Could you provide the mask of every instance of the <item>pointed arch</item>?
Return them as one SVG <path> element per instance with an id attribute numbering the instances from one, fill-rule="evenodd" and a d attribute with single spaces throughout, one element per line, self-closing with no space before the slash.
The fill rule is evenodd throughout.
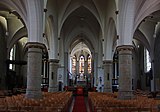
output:
<path id="1" fill-rule="evenodd" d="M 113 46 L 115 40 L 116 42 L 117 37 L 116 39 L 117 35 L 117 34 L 115 22 L 113 18 L 110 18 L 108 22 L 108 28 L 107 35 L 104 40 L 104 58 L 105 60 L 109 60 L 112 59 L 113 54 L 112 51 L 114 49 Z"/>
<path id="2" fill-rule="evenodd" d="M 7 51 L 9 55 L 10 50 L 17 41 L 24 37 L 27 37 L 28 35 L 26 27 L 23 27 L 17 31 L 14 35 L 11 41 L 10 42 L 9 44 L 8 42 L 8 47 L 9 45 L 8 50 L 9 51 Z"/>
<path id="3" fill-rule="evenodd" d="M 147 48 L 149 52 L 151 52 L 151 48 L 148 41 L 145 36 L 141 31 L 137 29 L 134 34 L 134 39 L 138 40 Z"/>
<path id="4" fill-rule="evenodd" d="M 55 54 L 57 49 L 54 47 L 55 42 L 56 43 L 54 38 L 55 38 L 54 34 L 55 36 L 55 32 L 54 23 L 55 25 L 54 20 L 52 15 L 49 15 L 48 19 L 47 20 L 46 33 L 47 36 L 45 37 L 47 37 L 49 41 L 48 45 L 49 43 L 48 47 L 49 45 L 49 50 L 50 50 L 49 54 L 49 58 L 53 58 Z"/>
<path id="5" fill-rule="evenodd" d="M 85 5 L 78 4 L 76 5 L 72 7 L 73 6 L 67 6 L 70 8 L 67 8 L 65 12 L 61 21 L 61 24 L 59 30 L 58 35 L 60 35 L 60 33 L 65 22 L 69 16 L 70 15 L 76 10 L 79 8 L 83 7 L 93 14 L 97 21 L 100 26 L 101 32 L 102 30 L 102 26 L 98 12 L 97 13 L 97 10 L 95 14 L 94 11 L 89 8 Z"/>
<path id="6" fill-rule="evenodd" d="M 150 0 L 144 2 L 144 0 L 141 5 L 140 7 L 139 5 L 139 11 L 137 11 L 137 13 L 135 15 L 135 19 L 133 31 L 136 31 L 137 27 L 139 26 L 142 21 L 143 20 L 148 16 L 153 13 L 159 10 L 160 10 L 160 1 L 158 0 L 154 0 L 154 2 L 152 1 L 148 1 Z M 137 2 L 139 2 L 138 0 Z"/>

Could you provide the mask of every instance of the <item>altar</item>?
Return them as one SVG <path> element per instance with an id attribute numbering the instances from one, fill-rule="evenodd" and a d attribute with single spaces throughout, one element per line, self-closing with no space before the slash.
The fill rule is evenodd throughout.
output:
<path id="1" fill-rule="evenodd" d="M 81 74 L 77 76 L 77 80 L 76 83 L 77 81 L 76 86 L 78 86 L 85 87 L 87 84 L 87 80 L 85 75 L 83 74 Z"/>
<path id="2" fill-rule="evenodd" d="M 79 86 L 86 87 L 87 85 L 86 81 L 77 81 L 77 86 Z"/>
<path id="3" fill-rule="evenodd" d="M 81 73 L 80 75 L 77 75 L 77 81 L 86 81 L 86 75 L 85 75 Z"/>

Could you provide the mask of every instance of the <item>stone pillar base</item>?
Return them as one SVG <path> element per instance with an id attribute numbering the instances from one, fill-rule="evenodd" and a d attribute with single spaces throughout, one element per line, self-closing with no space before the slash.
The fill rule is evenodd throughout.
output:
<path id="1" fill-rule="evenodd" d="M 104 88 L 104 92 L 112 92 L 112 88 Z"/>
<path id="2" fill-rule="evenodd" d="M 133 91 L 119 91 L 118 94 L 118 99 L 125 100 L 127 100 L 135 98 L 134 94 L 133 96 Z"/>
<path id="3" fill-rule="evenodd" d="M 57 86 L 55 87 L 50 87 L 48 88 L 48 92 L 57 92 L 58 91 L 58 87 Z"/>
<path id="4" fill-rule="evenodd" d="M 26 90 L 26 98 L 33 99 L 38 99 L 42 98 L 42 92 L 37 90 Z"/>

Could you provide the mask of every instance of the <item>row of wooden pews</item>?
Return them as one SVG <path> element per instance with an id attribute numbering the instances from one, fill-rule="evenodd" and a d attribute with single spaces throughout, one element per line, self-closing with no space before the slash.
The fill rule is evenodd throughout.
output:
<path id="1" fill-rule="evenodd" d="M 88 95 L 90 106 L 93 112 L 159 112 L 158 107 L 159 103 L 160 105 L 160 100 L 156 100 L 152 98 L 145 97 L 140 95 L 137 95 L 135 99 L 129 100 L 121 100 L 117 99 L 117 94 L 111 93 L 103 93 L 93 92 L 89 92 Z"/>
<path id="2" fill-rule="evenodd" d="M 72 93 L 70 92 L 57 92 L 53 93 L 45 92 L 43 94 L 43 98 L 41 99 L 36 100 L 34 99 L 27 99 L 25 98 L 25 94 L 21 94 L 12 96 L 9 97 L 9 96 L 2 98 L 0 98 L 0 112 L 67 112 L 70 104 L 72 100 Z"/>

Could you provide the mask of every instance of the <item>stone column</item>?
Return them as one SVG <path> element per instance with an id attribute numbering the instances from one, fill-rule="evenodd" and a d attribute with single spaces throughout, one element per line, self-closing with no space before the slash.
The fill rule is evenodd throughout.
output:
<path id="1" fill-rule="evenodd" d="M 87 77 L 88 71 L 88 60 L 85 60 L 84 65 L 84 73 Z"/>
<path id="2" fill-rule="evenodd" d="M 91 66 L 92 69 L 91 72 L 92 70 L 91 75 L 91 87 L 94 87 L 94 79 L 95 81 L 94 74 L 94 61 L 92 57 L 92 61 Z"/>
<path id="3" fill-rule="evenodd" d="M 48 59 L 44 58 L 43 62 L 42 71 L 43 72 L 42 75 L 42 83 L 48 83 L 48 78 L 47 80 L 48 76 L 48 73 L 47 75 L 48 71 Z"/>
<path id="4" fill-rule="evenodd" d="M 42 66 L 42 49 L 44 49 L 44 44 L 36 42 L 28 42 L 26 45 L 27 50 L 28 48 L 28 61 L 27 66 L 28 64 L 27 71 L 27 85 L 26 94 L 26 98 L 31 98 L 38 99 L 42 97 L 41 88 L 41 82 L 42 82 L 41 78 L 42 70 L 41 72 Z"/>
<path id="5" fill-rule="evenodd" d="M 77 60 L 76 63 L 76 75 L 79 75 L 79 60 Z"/>
<path id="6" fill-rule="evenodd" d="M 46 67 L 46 63 L 47 65 L 46 58 L 43 62 L 43 78 L 46 78 L 46 69 L 47 71 Z"/>
<path id="7" fill-rule="evenodd" d="M 151 92 L 156 92 L 156 84 L 158 87 L 157 82 L 155 76 L 154 64 L 154 60 L 152 60 L 151 63 L 151 72 L 152 76 L 151 83 Z M 158 79 L 158 78 L 157 77 L 157 79 Z"/>
<path id="8" fill-rule="evenodd" d="M 47 65 L 46 69 L 47 67 L 46 75 L 47 73 L 47 78 L 49 78 L 49 73 L 50 67 L 49 69 L 50 64 L 49 66 L 49 59 L 47 62 Z"/>
<path id="9" fill-rule="evenodd" d="M 112 69 L 112 62 L 113 64 L 112 60 L 105 60 L 103 61 L 104 75 L 104 92 L 112 92 L 112 80 L 113 76 Z"/>
<path id="10" fill-rule="evenodd" d="M 58 91 L 58 85 L 57 80 L 57 76 L 59 64 L 58 65 L 59 61 L 60 60 L 54 59 L 50 59 L 50 63 L 49 76 L 49 90 L 47 91 L 51 92 L 55 92 Z"/>
<path id="11" fill-rule="evenodd" d="M 68 52 L 65 52 L 64 55 L 64 86 L 68 86 L 69 85 L 69 81 L 68 70 Z"/>
<path id="12" fill-rule="evenodd" d="M 98 67 L 98 53 L 95 53 L 94 56 L 94 87 L 98 86 L 97 85 L 98 73 L 98 69 L 97 71 Z"/>
<path id="13" fill-rule="evenodd" d="M 133 98 L 132 83 L 132 51 L 133 47 L 130 45 L 124 45 L 122 46 L 118 46 L 117 49 L 119 53 L 119 85 L 118 98 L 121 99 L 125 100 L 126 99 L 131 99 Z"/>

